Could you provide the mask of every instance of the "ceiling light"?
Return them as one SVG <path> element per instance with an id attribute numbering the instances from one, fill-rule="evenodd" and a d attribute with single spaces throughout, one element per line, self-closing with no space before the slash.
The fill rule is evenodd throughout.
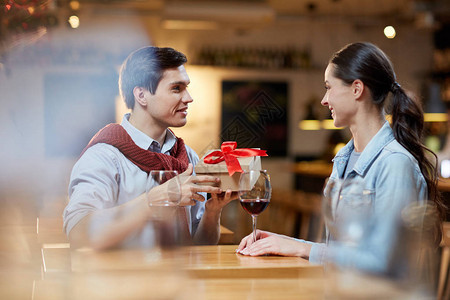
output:
<path id="1" fill-rule="evenodd" d="M 78 10 L 79 10 L 80 6 L 80 2 L 78 1 L 70 1 L 69 4 L 70 8 L 75 11 Z"/>
<path id="2" fill-rule="evenodd" d="M 384 33 L 387 38 L 392 39 L 396 36 L 396 32 L 394 27 L 392 26 L 386 26 L 384 29 Z"/>
<path id="3" fill-rule="evenodd" d="M 207 1 L 190 1 L 186 2 L 172 1 L 166 1 L 164 4 L 164 8 L 163 13 L 164 19 L 171 20 L 196 20 L 222 22 L 233 23 L 267 23 L 273 21 L 275 18 L 275 12 L 273 8 L 264 3 L 253 3 L 245 2 L 245 3 L 234 1 L 230 2 L 226 1 L 221 2 L 217 1 L 213 2 Z"/>
<path id="4" fill-rule="evenodd" d="M 74 29 L 79 27 L 79 23 L 80 23 L 78 16 L 74 15 L 73 15 L 69 17 L 68 21 L 71 27 L 74 28 Z"/>
<path id="5" fill-rule="evenodd" d="M 163 20 L 161 24 L 164 29 L 181 30 L 215 30 L 219 29 L 219 25 L 217 22 L 209 21 L 205 21 L 185 20 Z"/>

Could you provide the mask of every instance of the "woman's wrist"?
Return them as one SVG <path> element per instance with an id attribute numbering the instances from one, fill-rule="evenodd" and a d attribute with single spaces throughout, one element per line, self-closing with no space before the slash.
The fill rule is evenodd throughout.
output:
<path id="1" fill-rule="evenodd" d="M 312 246 L 312 244 L 303 242 L 300 241 L 301 245 L 299 253 L 300 254 L 299 256 L 305 259 L 309 259 L 310 254 Z"/>

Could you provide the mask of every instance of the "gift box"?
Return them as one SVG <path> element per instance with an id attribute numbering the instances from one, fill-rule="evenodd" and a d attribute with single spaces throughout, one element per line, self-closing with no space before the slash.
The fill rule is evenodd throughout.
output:
<path id="1" fill-rule="evenodd" d="M 220 150 L 216 149 L 208 151 L 204 157 L 196 164 L 195 169 L 196 175 L 207 175 L 220 178 L 221 181 L 215 185 L 225 191 L 229 189 L 233 191 L 239 191 L 239 181 L 241 173 L 245 171 L 256 170 L 261 170 L 261 160 L 260 156 L 267 156 L 266 151 L 255 148 L 236 148 L 236 142 L 224 142 L 222 145 Z M 246 189 L 250 189 L 251 182 L 249 185 Z M 208 185 L 212 183 L 204 183 Z"/>

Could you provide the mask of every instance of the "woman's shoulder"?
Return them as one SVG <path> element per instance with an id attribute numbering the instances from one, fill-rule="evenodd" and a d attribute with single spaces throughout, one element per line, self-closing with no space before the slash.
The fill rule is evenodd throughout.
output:
<path id="1" fill-rule="evenodd" d="M 395 139 L 389 143 L 385 146 L 381 152 L 379 161 L 391 170 L 395 170 L 405 172 L 409 169 L 414 170 L 420 174 L 420 168 L 418 163 L 414 156 L 404 147 Z"/>
<path id="2" fill-rule="evenodd" d="M 384 147 L 383 151 L 386 156 L 403 157 L 401 156 L 407 157 L 412 160 L 412 161 L 417 162 L 413 155 L 403 146 L 396 140 L 394 139 Z"/>

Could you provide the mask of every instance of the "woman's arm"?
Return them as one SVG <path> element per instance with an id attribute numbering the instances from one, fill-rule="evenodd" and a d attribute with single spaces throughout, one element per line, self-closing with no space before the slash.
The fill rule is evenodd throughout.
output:
<path id="1" fill-rule="evenodd" d="M 276 234 L 270 232 L 257 230 L 256 235 L 257 241 L 253 243 L 253 235 L 252 233 L 242 239 L 236 251 L 239 253 L 244 255 L 257 256 L 268 254 L 287 256 L 297 256 L 308 259 L 313 243 L 307 243 L 303 241 L 283 235 Z"/>

